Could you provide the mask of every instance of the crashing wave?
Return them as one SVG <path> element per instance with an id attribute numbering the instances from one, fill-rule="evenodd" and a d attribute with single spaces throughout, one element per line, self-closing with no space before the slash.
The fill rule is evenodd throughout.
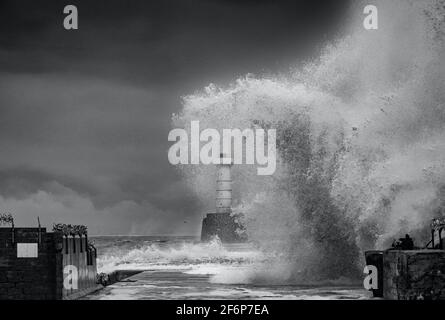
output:
<path id="1" fill-rule="evenodd" d="M 385 247 L 394 238 L 409 231 L 419 242 L 432 216 L 445 214 L 445 113 L 444 0 L 422 1 L 378 1 L 379 17 L 379 31 L 366 31 L 359 20 L 352 19 L 349 35 L 328 45 L 320 56 L 288 74 L 275 77 L 257 77 L 250 75 L 239 79 L 227 87 L 209 86 L 202 91 L 185 97 L 182 113 L 173 116 L 173 127 L 188 129 L 191 120 L 199 120 L 202 128 L 277 128 L 277 170 L 273 176 L 257 176 L 254 166 L 241 165 L 233 167 L 236 211 L 242 212 L 249 239 L 258 245 L 266 257 L 273 257 L 273 265 L 255 266 L 250 277 L 251 282 L 266 276 L 275 281 L 323 280 L 360 275 L 361 251 L 375 247 Z M 201 200 L 204 208 L 213 206 L 214 167 L 201 165 L 180 167 L 185 178 Z M 356 13 L 357 18 L 364 18 L 361 12 Z"/>

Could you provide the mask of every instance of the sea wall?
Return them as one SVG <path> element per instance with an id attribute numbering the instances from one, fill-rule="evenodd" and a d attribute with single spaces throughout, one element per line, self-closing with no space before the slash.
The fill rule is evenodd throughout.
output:
<path id="1" fill-rule="evenodd" d="M 445 299 L 445 250 L 388 250 L 383 253 L 383 295 L 385 299 L 398 300 L 425 299 Z"/>
<path id="2" fill-rule="evenodd" d="M 76 267 L 78 274 L 78 285 L 76 289 L 72 287 L 68 289 L 63 286 L 63 282 L 57 281 L 58 285 L 62 284 L 61 289 L 62 299 L 68 299 L 86 294 L 97 287 L 96 281 L 97 269 L 96 260 L 97 254 L 95 250 L 88 250 L 88 239 L 85 237 L 79 238 L 63 237 L 61 254 L 62 272 L 65 276 L 68 275 L 69 269 L 67 266 L 72 266 Z M 58 269 L 56 273 L 60 273 Z"/>
<path id="3" fill-rule="evenodd" d="M 0 300 L 44 300 L 68 299 L 80 296 L 97 288 L 96 281 L 96 250 L 88 250 L 87 237 L 65 237 L 60 233 L 46 232 L 46 228 L 0 228 Z M 78 274 L 77 288 L 65 289 L 64 280 L 68 275 L 66 266 L 72 270 L 77 270 Z"/>
<path id="4" fill-rule="evenodd" d="M 0 299 L 57 299 L 56 284 L 62 278 L 62 274 L 57 274 L 56 263 L 57 257 L 56 253 L 57 235 L 50 233 L 46 233 L 45 228 L 40 229 L 40 237 L 38 228 L 16 228 L 13 232 L 11 228 L 0 228 Z M 18 258 L 17 243 L 38 243 L 38 257 L 32 258 Z"/>

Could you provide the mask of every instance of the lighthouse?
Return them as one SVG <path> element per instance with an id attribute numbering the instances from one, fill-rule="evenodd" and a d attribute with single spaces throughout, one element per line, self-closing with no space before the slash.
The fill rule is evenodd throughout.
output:
<path id="1" fill-rule="evenodd" d="M 224 154 L 220 154 L 221 163 L 217 169 L 216 192 L 216 213 L 224 214 L 225 213 L 231 213 L 232 201 L 232 190 L 231 169 L 232 163 L 231 159 L 225 159 Z"/>
<path id="2" fill-rule="evenodd" d="M 232 185 L 231 170 L 233 163 L 231 159 L 226 158 L 224 154 L 220 154 L 221 163 L 217 166 L 216 185 L 216 200 L 215 211 L 207 214 L 202 223 L 201 241 L 208 241 L 217 236 L 222 242 L 242 242 L 243 240 L 240 236 L 238 231 L 243 227 L 237 223 L 232 215 Z"/>

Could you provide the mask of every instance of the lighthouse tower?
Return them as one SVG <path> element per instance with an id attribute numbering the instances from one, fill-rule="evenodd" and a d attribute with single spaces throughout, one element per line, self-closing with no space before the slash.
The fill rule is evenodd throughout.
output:
<path id="1" fill-rule="evenodd" d="M 231 160 L 225 158 L 222 153 L 220 156 L 221 161 L 217 168 L 216 187 L 216 207 L 214 213 L 208 213 L 203 220 L 202 224 L 201 241 L 208 241 L 212 239 L 216 236 L 223 242 L 240 242 L 244 241 L 240 236 L 237 230 L 243 228 L 237 223 L 232 215 L 232 189 L 231 168 L 233 164 Z"/>
<path id="2" fill-rule="evenodd" d="M 216 213 L 220 213 L 222 214 L 227 213 L 231 214 L 232 198 L 232 190 L 231 169 L 232 163 L 231 159 L 224 161 L 224 155 L 220 154 L 221 163 L 218 167 L 217 175 L 216 188 Z M 223 163 L 228 161 L 228 164 Z"/>

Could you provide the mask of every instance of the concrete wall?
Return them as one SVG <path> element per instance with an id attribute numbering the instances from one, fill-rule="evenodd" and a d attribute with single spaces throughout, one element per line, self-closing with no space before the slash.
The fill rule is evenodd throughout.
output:
<path id="1" fill-rule="evenodd" d="M 383 261 L 383 273 L 384 281 L 383 294 L 385 299 L 396 299 L 401 300 L 420 299 L 445 299 L 445 250 L 389 250 L 384 252 Z"/>
<path id="2" fill-rule="evenodd" d="M 78 271 L 78 289 L 66 289 L 62 287 L 62 298 L 68 298 L 72 295 L 83 291 L 85 292 L 92 288 L 96 287 L 96 273 L 97 275 L 96 256 L 93 254 L 91 258 L 90 265 L 87 264 L 88 260 L 87 255 L 92 253 L 87 252 L 87 238 L 85 237 L 79 238 L 65 237 L 63 238 L 62 261 L 63 271 L 66 266 L 72 265 L 76 267 Z"/>
<path id="3" fill-rule="evenodd" d="M 42 299 L 66 299 L 96 287 L 96 258 L 93 254 L 91 266 L 87 264 L 86 238 L 67 239 L 59 233 L 47 233 L 45 228 L 40 228 L 40 237 L 38 228 L 15 228 L 13 233 L 12 228 L 0 228 L 0 300 L 8 299 L 13 300 L 25 299 L 29 300 Z M 77 269 L 79 274 L 78 289 L 66 290 L 63 285 L 64 277 L 64 268 L 68 265 L 74 265 Z M 38 257 L 18 257 L 17 243 L 38 243 Z M 82 240 L 82 252 L 79 245 Z"/>

